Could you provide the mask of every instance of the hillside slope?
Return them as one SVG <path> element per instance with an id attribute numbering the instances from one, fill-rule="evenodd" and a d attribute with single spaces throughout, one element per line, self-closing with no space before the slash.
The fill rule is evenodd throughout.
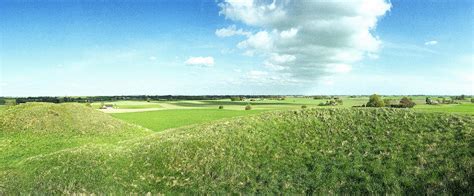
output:
<path id="1" fill-rule="evenodd" d="M 121 142 L 115 145 L 93 144 L 68 149 L 27 159 L 1 177 L 3 192 L 50 192 L 61 193 L 120 192 L 124 193 L 169 192 L 204 192 L 291 193 L 380 192 L 403 193 L 473 193 L 472 184 L 474 171 L 473 140 L 474 117 L 467 116 L 415 113 L 405 109 L 318 109 L 274 112 L 165 131 Z"/>
<path id="2" fill-rule="evenodd" d="M 125 139 L 142 136 L 149 134 L 151 131 L 113 118 L 106 114 L 80 104 L 25 103 L 14 107 L 10 107 L 1 113 L 0 118 L 0 169 L 15 167 L 20 162 L 30 157 L 39 156 L 65 149 L 90 144 L 95 144 L 99 143 L 112 144 L 116 143 Z"/>

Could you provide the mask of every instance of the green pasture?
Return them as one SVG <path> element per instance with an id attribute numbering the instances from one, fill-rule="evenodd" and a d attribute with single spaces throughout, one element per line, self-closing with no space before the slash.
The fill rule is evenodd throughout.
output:
<path id="1" fill-rule="evenodd" d="M 354 106 L 360 106 L 367 103 L 369 97 L 363 97 L 351 98 L 347 96 L 340 96 L 344 104 L 335 106 L 318 106 L 318 104 L 326 102 L 328 99 L 318 99 L 295 97 L 288 97 L 284 100 L 268 100 L 270 99 L 251 101 L 231 101 L 230 99 L 212 100 L 195 100 L 173 101 L 128 101 L 106 102 L 106 104 L 113 104 L 120 109 L 134 109 L 157 108 L 165 110 L 193 109 L 215 109 L 222 105 L 227 110 L 244 110 L 246 105 L 251 105 L 253 110 L 278 110 L 299 109 L 304 105 L 310 108 L 350 108 Z M 423 112 L 439 112 L 463 114 L 473 114 L 474 110 L 473 105 L 469 100 L 460 101 L 461 104 L 450 104 L 428 105 L 425 104 L 425 96 L 413 96 L 412 99 L 417 104 L 413 110 Z M 383 99 L 391 99 L 394 104 L 398 102 L 403 96 L 387 96 Z M 100 103 L 92 103 L 93 107 L 96 108 L 100 107 Z"/>
<path id="2" fill-rule="evenodd" d="M 112 114 L 112 116 L 131 123 L 137 124 L 150 129 L 154 131 L 160 131 L 171 128 L 175 128 L 195 124 L 202 123 L 224 118 L 228 118 L 237 116 L 241 116 L 255 114 L 263 112 L 265 110 L 240 110 L 238 111 L 234 110 L 218 109 L 191 109 L 185 110 L 173 109 L 168 110 L 152 111 L 147 112 L 127 113 L 122 113 Z"/>
<path id="3" fill-rule="evenodd" d="M 450 113 L 474 115 L 474 104 L 472 103 L 463 103 L 461 104 L 449 104 L 429 105 L 424 104 L 422 105 L 418 105 L 414 108 L 416 111 L 427 112 Z"/>
<path id="4" fill-rule="evenodd" d="M 474 135 L 474 116 L 425 112 L 415 112 L 411 109 L 365 108 L 315 108 L 278 111 L 251 110 L 247 111 L 208 109 L 170 110 L 121 114 L 111 116 L 80 104 L 27 103 L 7 108 L 0 117 L 0 195 L 59 194 L 116 194 L 120 195 L 139 194 L 230 194 L 323 194 L 354 193 L 359 194 L 472 195 L 473 159 L 471 145 Z M 147 126 L 154 131 L 121 120 L 117 118 Z M 182 127 L 170 129 L 173 125 Z"/>
<path id="5" fill-rule="evenodd" d="M 160 104 L 151 102 L 143 101 L 117 101 L 113 102 L 96 102 L 91 104 L 93 108 L 97 108 L 96 109 L 100 108 L 102 103 L 106 104 L 110 104 L 114 105 L 115 108 L 122 109 L 135 109 L 154 108 L 160 108 L 162 107 Z"/>

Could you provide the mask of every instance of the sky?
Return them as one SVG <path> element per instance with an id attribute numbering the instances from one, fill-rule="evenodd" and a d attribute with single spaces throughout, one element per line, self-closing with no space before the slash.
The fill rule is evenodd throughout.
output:
<path id="1" fill-rule="evenodd" d="M 389 95 L 417 95 L 422 94 L 445 95 L 474 94 L 474 2 L 467 0 L 346 0 L 338 1 L 316 0 L 205 0 L 187 1 L 183 0 L 91 1 L 20 1 L 2 0 L 0 6 L 0 96 L 79 96 L 112 95 L 211 95 L 237 94 L 358 95 L 375 93 Z"/>

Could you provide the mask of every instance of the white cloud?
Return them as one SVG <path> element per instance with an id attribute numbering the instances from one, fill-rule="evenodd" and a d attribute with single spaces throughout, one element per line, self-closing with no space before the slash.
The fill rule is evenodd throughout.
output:
<path id="1" fill-rule="evenodd" d="M 252 55 L 256 52 L 259 51 L 269 51 L 271 50 L 273 46 L 272 39 L 268 33 L 269 32 L 263 31 L 258 32 L 258 33 L 251 35 L 245 40 L 239 43 L 238 43 L 237 47 L 241 49 L 245 49 L 247 54 Z"/>
<path id="2" fill-rule="evenodd" d="M 352 66 L 347 64 L 328 64 L 326 69 L 328 69 L 325 71 L 332 73 L 347 73 L 351 71 L 352 70 Z"/>
<path id="3" fill-rule="evenodd" d="M 431 40 L 433 41 L 428 41 L 423 44 L 429 46 L 430 46 L 438 44 L 439 43 L 435 40 Z"/>
<path id="4" fill-rule="evenodd" d="M 235 25 L 230 25 L 230 26 L 216 30 L 215 33 L 218 37 L 228 37 L 236 35 L 241 35 L 248 36 L 252 33 L 244 31 L 241 29 L 237 29 Z"/>
<path id="5" fill-rule="evenodd" d="M 244 23 L 250 27 L 260 30 L 256 33 L 247 35 L 246 39 L 237 44 L 237 48 L 244 50 L 244 54 L 251 55 L 259 54 L 266 58 L 262 63 L 269 71 L 270 76 L 278 73 L 304 80 L 314 80 L 326 75 L 349 72 L 352 64 L 367 57 L 371 58 L 376 56 L 381 44 L 380 39 L 372 34 L 380 17 L 390 9 L 391 5 L 384 0 L 356 0 L 338 1 L 316 0 L 311 1 L 281 0 L 268 1 L 250 0 L 225 0 L 219 4 L 220 14 L 231 20 Z"/>
<path id="6" fill-rule="evenodd" d="M 210 67 L 214 65 L 214 58 L 209 56 L 210 57 L 191 57 L 184 62 L 186 65 L 201 66 L 206 67 Z"/>

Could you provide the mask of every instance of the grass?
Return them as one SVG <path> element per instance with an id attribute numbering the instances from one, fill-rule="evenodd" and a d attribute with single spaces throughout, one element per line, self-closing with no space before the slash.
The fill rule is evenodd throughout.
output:
<path id="1" fill-rule="evenodd" d="M 369 97 L 363 97 L 351 98 L 347 96 L 339 96 L 343 101 L 343 105 L 331 106 L 318 106 L 319 103 L 326 102 L 326 99 L 317 99 L 297 97 L 288 97 L 284 100 L 272 100 L 250 101 L 230 101 L 229 99 L 213 100 L 202 100 L 166 101 L 153 101 L 149 102 L 143 101 L 127 101 L 107 102 L 110 103 L 114 103 L 118 108 L 127 109 L 159 108 L 166 110 L 189 109 L 216 109 L 219 105 L 223 105 L 228 110 L 242 110 L 248 104 L 252 105 L 253 110 L 278 110 L 299 109 L 302 105 L 306 105 L 309 108 L 350 108 L 353 106 L 360 106 L 367 103 Z M 449 105 L 442 104 L 437 106 L 425 105 L 425 96 L 413 96 L 413 100 L 417 105 L 414 109 L 415 111 L 424 112 L 435 112 L 450 113 L 474 115 L 474 105 L 467 100 L 461 101 L 460 105 L 453 104 Z M 386 98 L 392 99 L 394 104 L 403 97 L 399 96 L 387 96 Z M 101 103 L 94 103 L 92 107 L 98 108 Z"/>
<path id="2" fill-rule="evenodd" d="M 415 110 L 425 112 L 431 112 L 446 113 L 450 113 L 465 114 L 474 115 L 474 104 L 472 103 L 464 103 L 460 104 L 451 104 L 431 105 L 419 105 L 415 107 Z"/>
<path id="3" fill-rule="evenodd" d="M 162 107 L 160 104 L 151 102 L 143 101 L 116 101 L 114 102 L 104 102 L 104 104 L 113 104 L 116 108 L 125 109 L 135 109 L 154 108 L 160 108 Z M 100 107 L 102 103 L 101 102 L 97 102 L 92 104 L 92 107 L 97 109 L 100 108 Z"/>
<path id="4" fill-rule="evenodd" d="M 219 119 L 240 116 L 255 114 L 263 112 L 263 110 L 251 110 L 247 111 L 243 110 L 240 111 L 220 109 L 193 109 L 183 110 L 175 109 L 173 110 L 165 110 L 145 112 L 129 113 L 123 113 L 111 114 L 115 117 L 131 123 L 137 124 L 155 131 L 161 131 L 166 129 L 173 128 L 195 124 L 212 121 Z"/>
<path id="5" fill-rule="evenodd" d="M 452 194 L 474 194 L 472 183 L 474 163 L 472 147 L 474 123 L 474 116 L 431 113 L 419 113 L 404 109 L 345 108 L 327 109 L 313 109 L 265 112 L 260 114 L 227 119 L 153 133 L 112 118 L 107 115 L 79 105 L 40 105 L 15 106 L 0 116 L 2 166 L 0 170 L 0 194 L 32 193 L 39 194 L 105 193 L 114 192 L 123 194 L 136 193 L 249 193 L 272 194 L 276 193 L 299 194 L 315 192 L 325 194 L 343 193 Z M 53 150 L 48 148 L 49 142 L 60 142 Z M 23 151 L 35 152 L 24 156 Z M 55 124 L 58 119 L 65 124 Z"/>
<path id="6" fill-rule="evenodd" d="M 89 144 L 111 144 L 132 137 L 142 136 L 151 133 L 151 131 L 113 118 L 98 111 L 79 104 L 62 104 L 40 103 L 29 103 L 7 108 L 0 117 L 0 168 L 3 172 L 25 160 L 36 156 L 40 156 L 61 150 Z"/>

